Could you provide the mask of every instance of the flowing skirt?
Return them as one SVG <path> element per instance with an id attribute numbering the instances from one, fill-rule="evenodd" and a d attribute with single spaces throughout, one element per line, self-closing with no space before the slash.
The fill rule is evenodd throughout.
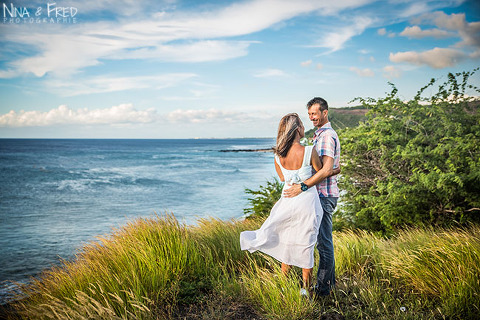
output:
<path id="1" fill-rule="evenodd" d="M 317 239 L 319 228 L 323 213 L 316 187 L 313 187 L 293 198 L 286 198 L 282 197 L 273 207 L 268 218 L 264 222 L 260 229 L 253 231 L 245 231 L 240 234 L 240 241 L 241 249 L 251 252 L 260 251 L 271 256 L 285 264 L 297 266 L 303 268 L 313 268 L 314 262 L 314 249 Z"/>

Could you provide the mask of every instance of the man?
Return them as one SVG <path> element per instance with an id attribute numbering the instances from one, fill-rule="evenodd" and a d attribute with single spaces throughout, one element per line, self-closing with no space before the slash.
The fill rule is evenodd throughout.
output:
<path id="1" fill-rule="evenodd" d="M 300 185 L 295 185 L 285 191 L 285 196 L 288 197 L 296 196 L 304 190 L 318 183 L 318 189 L 320 200 L 323 210 L 323 217 L 320 226 L 317 242 L 317 247 L 320 256 L 317 274 L 317 283 L 315 287 L 316 294 L 322 296 L 329 295 L 331 290 L 335 285 L 335 271 L 334 252 L 332 236 L 332 214 L 336 207 L 339 194 L 339 190 L 337 184 L 337 177 L 334 173 L 334 169 L 340 168 L 340 143 L 337 134 L 332 127 L 328 119 L 328 104 L 323 98 L 315 97 L 307 103 L 309 117 L 314 126 L 318 128 L 315 133 L 313 140 L 313 144 L 322 161 L 323 168 L 312 177 Z"/>

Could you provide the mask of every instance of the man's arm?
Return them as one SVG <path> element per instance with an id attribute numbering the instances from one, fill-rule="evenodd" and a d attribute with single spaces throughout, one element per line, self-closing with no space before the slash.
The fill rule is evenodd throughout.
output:
<path id="1" fill-rule="evenodd" d="M 317 171 L 313 176 L 303 182 L 309 187 L 313 187 L 312 186 L 316 185 L 328 177 L 332 176 L 334 174 L 333 163 L 334 165 L 334 160 L 332 157 L 324 155 L 322 158 L 323 166 L 320 171 Z"/>

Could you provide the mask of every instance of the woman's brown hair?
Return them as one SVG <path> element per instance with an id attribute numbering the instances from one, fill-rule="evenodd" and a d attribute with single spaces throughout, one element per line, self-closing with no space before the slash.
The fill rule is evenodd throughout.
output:
<path id="1" fill-rule="evenodd" d="M 296 134 L 298 129 L 301 125 L 301 121 L 297 113 L 291 113 L 284 116 L 280 121 L 278 129 L 277 141 L 274 153 L 281 157 L 285 157 L 290 149 L 295 139 Z"/>

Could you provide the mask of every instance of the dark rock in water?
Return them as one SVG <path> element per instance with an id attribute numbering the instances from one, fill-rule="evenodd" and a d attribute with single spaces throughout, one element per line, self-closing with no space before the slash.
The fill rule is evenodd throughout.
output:
<path id="1" fill-rule="evenodd" d="M 272 147 L 273 148 L 263 149 L 230 149 L 220 150 L 220 152 L 273 152 L 274 148 Z"/>

